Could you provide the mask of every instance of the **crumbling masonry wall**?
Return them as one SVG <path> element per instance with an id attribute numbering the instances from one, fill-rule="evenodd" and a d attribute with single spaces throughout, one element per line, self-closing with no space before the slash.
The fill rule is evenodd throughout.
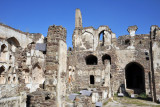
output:
<path id="1" fill-rule="evenodd" d="M 62 26 L 58 26 L 52 25 L 54 26 L 50 26 L 48 30 L 47 41 L 47 48 L 46 59 L 46 63 L 45 84 L 45 90 L 46 90 L 52 93 L 53 97 L 57 102 L 56 105 L 60 107 L 63 105 L 63 100 L 62 102 L 64 95 L 65 97 L 65 87 L 66 87 L 65 83 L 66 67 L 67 67 L 66 64 L 67 47 L 66 46 L 66 30 Z"/>

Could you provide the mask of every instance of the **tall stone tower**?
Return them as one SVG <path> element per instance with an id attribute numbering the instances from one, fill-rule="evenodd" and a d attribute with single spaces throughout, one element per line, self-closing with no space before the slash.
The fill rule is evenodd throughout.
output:
<path id="1" fill-rule="evenodd" d="M 63 107 L 63 96 L 65 96 L 66 91 L 65 81 L 65 77 L 67 65 L 67 53 L 66 36 L 66 29 L 61 26 L 57 26 L 53 25 L 54 26 L 50 26 L 48 30 L 47 41 L 47 45 L 46 62 L 46 68 L 45 79 L 46 77 L 45 84 L 45 90 L 50 91 L 52 93 L 53 97 L 53 99 L 55 99 L 57 103 L 57 107 Z"/>
<path id="2" fill-rule="evenodd" d="M 76 9 L 75 18 L 75 28 L 81 28 L 82 26 L 82 17 L 80 9 Z"/>
<path id="3" fill-rule="evenodd" d="M 80 9 L 76 9 L 75 16 L 75 28 L 74 32 L 72 36 L 72 42 L 74 50 L 76 46 L 77 45 L 75 41 L 77 41 L 78 38 L 79 40 L 79 35 L 80 35 L 83 28 L 82 23 L 82 17 Z"/>

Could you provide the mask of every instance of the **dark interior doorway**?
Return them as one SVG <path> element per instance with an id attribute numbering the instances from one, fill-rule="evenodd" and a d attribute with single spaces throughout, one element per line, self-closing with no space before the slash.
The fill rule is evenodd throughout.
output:
<path id="1" fill-rule="evenodd" d="M 139 64 L 135 62 L 131 62 L 133 63 L 130 63 L 126 66 L 125 71 L 126 83 L 126 87 L 129 89 L 133 89 L 135 94 L 139 94 L 143 92 L 145 92 L 145 77 L 144 70 L 143 66 L 142 66 Z"/>
<path id="2" fill-rule="evenodd" d="M 94 84 L 94 76 L 92 75 L 90 75 L 90 84 Z"/>

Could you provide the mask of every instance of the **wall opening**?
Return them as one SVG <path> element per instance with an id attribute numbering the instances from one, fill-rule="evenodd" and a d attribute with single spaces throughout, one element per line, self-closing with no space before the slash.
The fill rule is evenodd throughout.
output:
<path id="1" fill-rule="evenodd" d="M 142 41 L 139 41 L 139 44 L 142 44 Z"/>
<path id="2" fill-rule="evenodd" d="M 101 31 L 99 34 L 99 42 L 100 46 L 103 46 L 104 44 L 104 31 Z"/>
<path id="3" fill-rule="evenodd" d="M 9 66 L 8 71 L 8 73 L 12 73 L 12 69 L 11 66 Z"/>
<path id="4" fill-rule="evenodd" d="M 126 84 L 126 87 L 129 89 L 133 89 L 135 94 L 139 94 L 143 92 L 145 92 L 145 77 L 144 70 L 143 66 L 142 66 L 139 64 L 135 62 L 134 62 L 127 64 L 127 65 L 125 69 Z"/>
<path id="5" fill-rule="evenodd" d="M 8 38 L 7 41 L 10 45 L 11 47 L 12 52 L 16 52 L 16 49 L 21 46 L 20 45 L 19 41 L 14 37 L 10 37 L 12 38 Z"/>
<path id="6" fill-rule="evenodd" d="M 30 83 L 29 79 L 30 75 L 29 69 L 26 69 L 24 70 L 25 76 L 24 75 L 25 83 Z"/>
<path id="7" fill-rule="evenodd" d="M 92 55 L 90 55 L 85 58 L 86 64 L 87 65 L 97 65 L 98 60 L 96 56 Z"/>
<path id="8" fill-rule="evenodd" d="M 33 71 L 32 75 L 33 81 L 35 83 L 43 84 L 44 80 L 44 73 L 42 67 L 40 67 L 39 63 L 36 63 L 33 67 L 32 73 Z"/>
<path id="9" fill-rule="evenodd" d="M 108 61 L 111 65 L 111 59 L 110 55 L 105 54 L 105 55 L 102 56 L 102 60 L 103 64 L 106 64 Z"/>
<path id="10" fill-rule="evenodd" d="M 10 85 L 10 77 L 8 77 L 8 82 Z"/>
<path id="11" fill-rule="evenodd" d="M 16 78 L 14 76 L 13 81 L 13 83 L 16 83 Z"/>
<path id="12" fill-rule="evenodd" d="M 128 39 L 125 40 L 125 45 L 130 45 L 130 40 Z"/>
<path id="13" fill-rule="evenodd" d="M 12 46 L 13 45 L 16 47 L 20 46 L 20 44 L 18 40 L 14 37 L 9 38 L 7 39 L 8 43 Z"/>
<path id="14" fill-rule="evenodd" d="M 4 43 L 1 47 L 1 52 L 3 52 L 8 51 L 6 49 L 7 47 Z"/>
<path id="15" fill-rule="evenodd" d="M 92 75 L 90 75 L 90 84 L 94 84 L 94 76 Z"/>
<path id="16" fill-rule="evenodd" d="M 5 84 L 5 79 L 6 81 L 4 74 L 5 68 L 6 67 L 2 66 L 0 68 L 0 84 Z"/>
<path id="17" fill-rule="evenodd" d="M 1 50 L 0 57 L 0 61 L 5 62 L 6 61 L 6 57 L 7 53 L 6 54 L 7 50 L 7 46 L 4 44 L 2 45 L 1 46 Z"/>

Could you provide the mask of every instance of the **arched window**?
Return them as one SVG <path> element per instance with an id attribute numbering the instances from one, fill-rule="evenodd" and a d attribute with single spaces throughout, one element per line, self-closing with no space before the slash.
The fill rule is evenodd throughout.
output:
<path id="1" fill-rule="evenodd" d="M 92 55 L 90 55 L 85 58 L 86 64 L 87 65 L 97 65 L 98 60 L 96 56 Z"/>
<path id="2" fill-rule="evenodd" d="M 103 64 L 104 64 L 108 63 L 105 61 L 109 61 L 111 65 L 111 57 L 108 55 L 106 54 L 102 56 L 102 60 Z"/>
<path id="3" fill-rule="evenodd" d="M 100 46 L 103 46 L 104 44 L 104 31 L 101 31 L 99 34 L 99 42 Z"/>

